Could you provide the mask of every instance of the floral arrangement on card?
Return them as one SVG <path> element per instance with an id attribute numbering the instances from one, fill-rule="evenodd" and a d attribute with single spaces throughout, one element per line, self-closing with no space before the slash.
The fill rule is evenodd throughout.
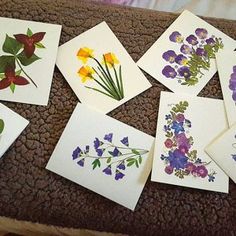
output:
<path id="1" fill-rule="evenodd" d="M 133 167 L 139 168 L 142 163 L 144 156 L 150 151 L 143 149 L 130 147 L 128 136 L 121 139 L 118 145 L 113 143 L 113 133 L 109 133 L 104 136 L 103 140 L 101 140 L 96 137 L 93 143 L 93 148 L 96 154 L 96 155 L 90 154 L 91 150 L 89 145 L 86 145 L 85 149 L 81 149 L 78 145 L 75 149 L 72 154 L 72 159 L 75 160 L 79 167 L 84 167 L 87 163 L 87 165 L 91 165 L 93 170 L 97 168 L 101 168 L 103 173 L 110 176 L 114 175 L 115 180 L 118 180 L 124 178 L 126 169 Z M 114 173 L 112 173 L 112 169 L 116 169 Z"/>
<path id="2" fill-rule="evenodd" d="M 163 67 L 162 73 L 166 78 L 171 79 L 177 79 L 181 85 L 191 86 L 196 85 L 204 74 L 204 71 L 208 71 L 211 65 L 211 59 L 215 59 L 215 56 L 218 51 L 224 47 L 222 39 L 215 36 L 208 36 L 208 31 L 203 28 L 196 28 L 195 33 L 190 35 L 185 38 L 177 31 L 172 32 L 169 38 L 170 41 L 179 44 L 179 49 L 177 52 L 173 50 L 169 50 L 163 53 L 162 58 L 170 64 Z"/>
<path id="3" fill-rule="evenodd" d="M 114 53 L 108 52 L 102 55 L 102 60 L 99 61 L 94 55 L 93 50 L 87 47 L 83 47 L 78 50 L 77 54 L 77 58 L 82 61 L 84 65 L 79 69 L 77 73 L 81 78 L 82 82 L 84 83 L 88 80 L 93 81 L 99 88 L 87 86 L 84 86 L 88 89 L 90 89 L 100 93 L 118 101 L 122 100 L 124 97 L 124 90 L 122 78 L 122 68 L 119 61 Z M 89 65 L 87 63 L 89 59 L 93 60 L 96 64 L 96 68 Z"/>
<path id="4" fill-rule="evenodd" d="M 160 158 L 163 160 L 166 166 L 165 171 L 168 175 L 175 174 L 178 178 L 182 179 L 189 176 L 204 178 L 208 177 L 208 182 L 214 182 L 216 171 L 210 171 L 208 167 L 211 162 L 203 162 L 201 158 L 198 157 L 197 150 L 193 148 L 194 142 L 194 138 L 190 135 L 190 131 L 192 124 L 190 120 L 185 117 L 185 112 L 189 105 L 187 101 L 182 101 L 177 104 L 171 105 L 172 107 L 169 114 L 167 114 L 165 118 L 167 124 L 163 126 L 166 138 L 164 144 L 165 148 L 163 153 Z"/>
<path id="5" fill-rule="evenodd" d="M 233 72 L 230 77 L 229 84 L 229 89 L 232 90 L 233 93 L 232 96 L 233 101 L 236 103 L 236 65 L 234 66 L 233 67 Z"/>
<path id="6" fill-rule="evenodd" d="M 5 124 L 3 120 L 4 119 L 0 119 L 0 136 L 2 134 L 5 126 Z"/>
<path id="7" fill-rule="evenodd" d="M 8 88 L 14 93 L 16 86 L 25 86 L 31 82 L 37 89 L 37 85 L 34 81 L 26 71 L 24 67 L 30 66 L 31 64 L 40 59 L 42 59 L 35 54 L 36 49 L 43 49 L 46 47 L 41 43 L 46 33 L 42 32 L 34 33 L 28 28 L 27 33 L 25 34 L 16 34 L 11 37 L 6 34 L 6 37 L 2 47 L 2 49 L 5 54 L 0 56 L 0 90 Z"/>

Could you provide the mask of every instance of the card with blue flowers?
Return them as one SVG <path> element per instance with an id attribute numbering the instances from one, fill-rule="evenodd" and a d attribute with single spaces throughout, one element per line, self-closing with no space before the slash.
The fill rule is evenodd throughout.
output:
<path id="1" fill-rule="evenodd" d="M 72 39 L 59 47 L 57 62 L 58 67 L 82 104 L 92 107 L 94 109 L 106 114 L 107 113 L 128 101 L 151 87 L 151 85 L 118 39 L 105 21 L 101 23 Z"/>
<path id="2" fill-rule="evenodd" d="M 219 53 L 216 58 L 217 64 L 220 80 L 221 87 L 224 99 L 225 107 L 227 115 L 229 126 L 235 125 L 236 121 L 236 53 L 234 50 L 233 52 L 229 51 L 224 51 L 220 53 Z"/>
<path id="3" fill-rule="evenodd" d="M 223 101 L 214 99 L 204 98 L 187 95 L 165 92 L 161 92 L 161 96 L 158 117 L 152 174 L 152 181 L 189 187 L 213 191 L 223 192 L 228 193 L 228 177 L 224 172 L 204 151 L 205 147 L 217 136 L 228 128 L 224 105 Z"/>
<path id="4" fill-rule="evenodd" d="M 6 18 L 0 18 L 0 28 L 1 32 L 0 37 L 0 100 L 25 103 L 46 106 L 48 103 L 51 86 L 57 53 L 61 29 L 60 25 L 14 19 Z"/>
<path id="5" fill-rule="evenodd" d="M 0 103 L 0 159 L 17 138 L 26 127 L 29 123 L 29 121 L 24 118 L 8 108 L 4 105 Z"/>
<path id="6" fill-rule="evenodd" d="M 220 136 L 214 140 L 206 147 L 206 151 L 211 157 L 225 172 L 236 184 L 236 124 L 233 126 L 225 132 Z"/>
<path id="7" fill-rule="evenodd" d="M 236 44 L 235 40 L 231 38 L 208 23 L 190 12 L 185 10 L 148 50 L 137 63 L 139 67 L 148 73 L 154 78 L 163 84 L 168 88 L 174 92 L 184 93 L 194 95 L 198 94 L 217 71 L 215 59 L 218 53 L 226 49 L 232 51 L 236 48 Z"/>
<path id="8" fill-rule="evenodd" d="M 134 210 L 150 172 L 152 164 L 152 152 L 154 141 L 153 137 L 110 117 L 91 109 L 86 106 L 79 103 L 76 107 L 56 147 L 46 167 L 47 169 L 68 179 L 103 196 L 116 202 L 132 210 Z"/>

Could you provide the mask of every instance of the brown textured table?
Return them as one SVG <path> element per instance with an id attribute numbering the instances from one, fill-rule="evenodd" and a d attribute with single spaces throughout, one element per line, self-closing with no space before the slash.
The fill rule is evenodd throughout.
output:
<path id="1" fill-rule="evenodd" d="M 148 180 L 135 211 L 133 212 L 86 189 L 50 172 L 45 169 L 46 164 L 78 100 L 56 67 L 49 103 L 47 107 L 5 102 L 3 103 L 29 120 L 30 124 L 0 161 L 0 215 L 18 219 L 69 227 L 74 227 L 139 235 L 236 235 L 236 185 L 230 180 L 229 195 L 155 183 Z M 131 55 L 136 62 L 141 56 L 177 17 L 177 15 L 139 9 L 91 4 L 87 1 L 71 0 L 59 0 L 55 1 L 47 0 L 0 0 L 0 16 L 62 24 L 61 44 L 67 41 L 100 22 L 105 20 Z M 167 89 L 164 86 L 145 74 L 154 87 L 111 112 L 109 115 L 149 134 L 154 136 L 155 132 L 160 92 Z M 219 19 L 205 19 L 209 22 L 230 36 L 236 39 L 236 22 Z M 218 76 L 216 74 L 200 94 L 207 97 L 222 98 Z"/>

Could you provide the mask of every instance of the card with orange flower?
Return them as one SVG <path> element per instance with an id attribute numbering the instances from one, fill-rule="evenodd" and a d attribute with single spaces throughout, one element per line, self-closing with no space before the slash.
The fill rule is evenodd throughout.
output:
<path id="1" fill-rule="evenodd" d="M 150 87 L 151 85 L 117 38 L 106 23 L 103 22 L 59 47 L 57 62 L 58 67 L 81 102 L 82 103 L 102 112 L 107 113 L 141 93 Z"/>
<path id="2" fill-rule="evenodd" d="M 0 40 L 0 100 L 26 103 L 38 105 L 47 105 L 52 81 L 53 74 L 57 53 L 61 29 L 61 25 L 55 25 L 14 19 L 0 18 L 0 27 L 1 31 Z"/>

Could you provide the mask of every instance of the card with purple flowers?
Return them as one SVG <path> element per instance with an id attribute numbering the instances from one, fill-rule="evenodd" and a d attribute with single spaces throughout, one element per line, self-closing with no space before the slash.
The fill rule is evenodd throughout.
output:
<path id="1" fill-rule="evenodd" d="M 205 150 L 209 155 L 225 172 L 236 184 L 236 125 L 234 125 L 228 130 L 220 136 L 212 141 L 206 148 Z"/>
<path id="2" fill-rule="evenodd" d="M 233 51 L 236 47 L 236 42 L 231 38 L 208 23 L 190 12 L 185 10 L 151 47 L 141 58 L 137 63 L 139 67 L 148 73 L 157 80 L 174 92 L 197 95 L 212 77 L 217 70 L 215 58 L 218 53 L 226 49 Z"/>
<path id="3" fill-rule="evenodd" d="M 218 165 L 205 153 L 204 148 L 217 136 L 228 128 L 224 105 L 223 101 L 214 99 L 204 98 L 187 95 L 165 92 L 161 92 L 161 96 L 158 117 L 152 174 L 152 181 L 189 187 L 228 193 L 228 177 Z"/>
<path id="4" fill-rule="evenodd" d="M 150 172 L 152 164 L 152 151 L 154 143 L 154 138 L 138 130 L 112 118 L 89 108 L 79 103 L 76 107 L 56 147 L 47 165 L 47 169 L 60 175 L 99 194 L 120 204 L 132 210 L 134 210 Z"/>
<path id="5" fill-rule="evenodd" d="M 236 121 L 236 52 L 232 51 L 224 51 L 220 53 L 219 53 L 216 58 L 217 64 L 220 80 L 221 87 L 224 98 L 225 105 L 229 126 L 235 125 Z"/>
<path id="6" fill-rule="evenodd" d="M 0 159 L 6 151 L 7 150 L 26 127 L 29 123 L 29 121 L 19 115 L 4 105 L 0 103 Z"/>
<path id="7" fill-rule="evenodd" d="M 80 101 L 82 103 L 104 113 L 107 113 L 136 96 L 151 87 L 151 85 L 125 49 L 109 27 L 105 22 L 103 22 L 85 32 L 59 47 L 59 51 L 57 61 L 57 65 L 60 70 Z"/>
<path id="8" fill-rule="evenodd" d="M 0 100 L 3 100 L 17 102 L 40 105 L 47 105 L 48 103 L 53 74 L 57 53 L 61 29 L 60 25 L 49 24 L 37 22 L 13 19 L 5 18 L 0 18 L 0 28 L 2 33 L 0 35 Z"/>

